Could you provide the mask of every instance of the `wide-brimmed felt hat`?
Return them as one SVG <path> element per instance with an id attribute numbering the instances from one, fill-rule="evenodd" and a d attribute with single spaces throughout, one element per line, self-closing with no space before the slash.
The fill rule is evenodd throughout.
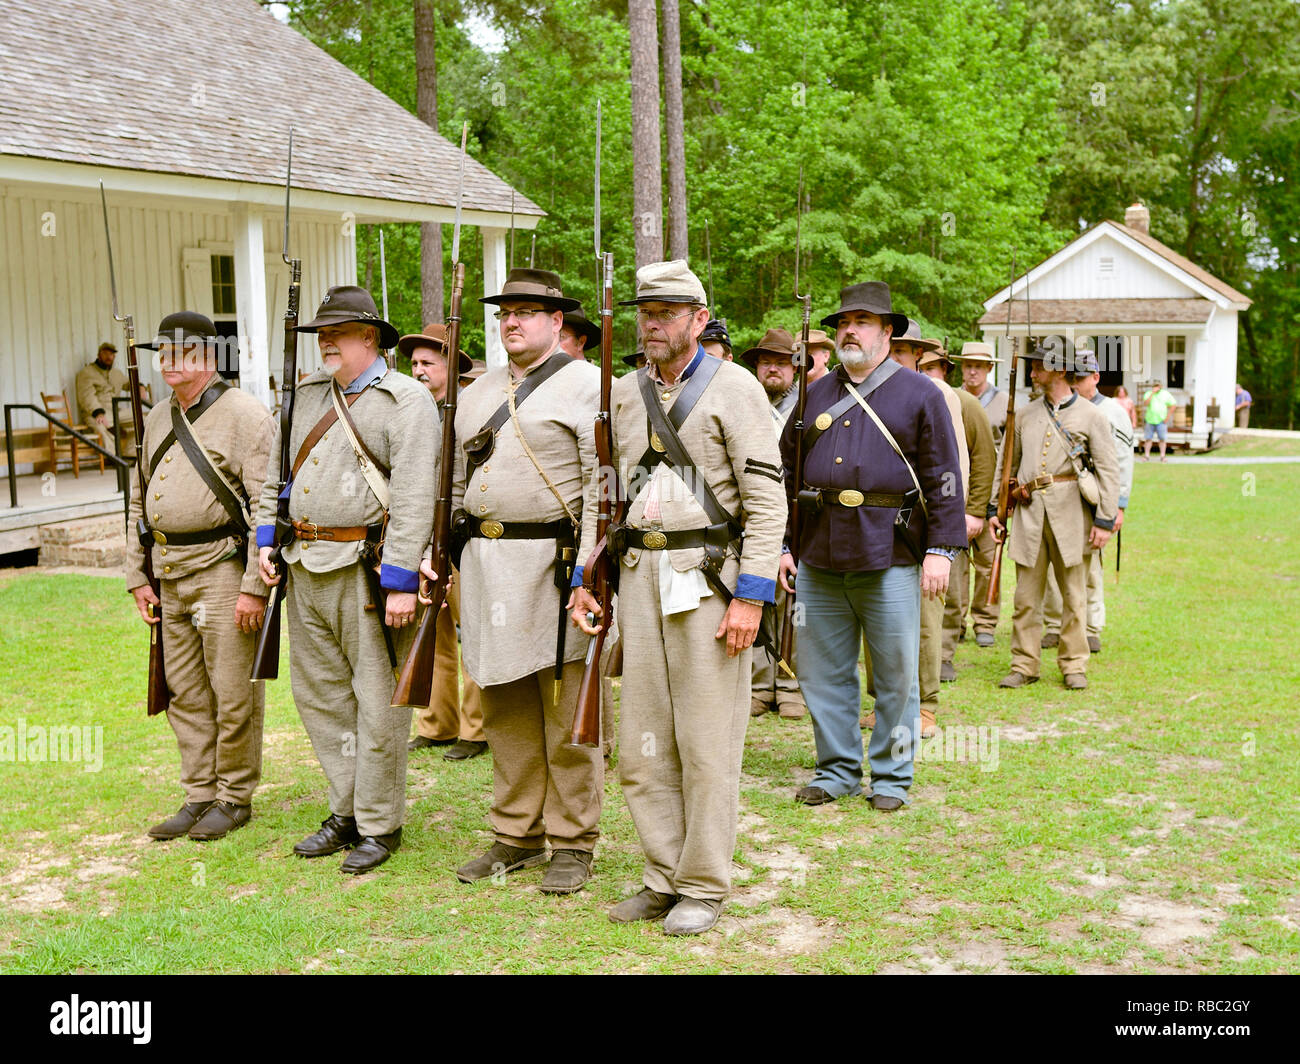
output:
<path id="1" fill-rule="evenodd" d="M 836 329 L 840 315 L 850 311 L 863 311 L 873 313 L 883 318 L 892 325 L 892 335 L 898 337 L 907 330 L 909 319 L 904 315 L 893 312 L 890 291 L 887 283 L 871 281 L 849 286 L 842 289 L 840 295 L 841 306 L 837 311 L 821 319 L 820 324 L 830 329 Z"/>
<path id="2" fill-rule="evenodd" d="M 443 323 L 426 323 L 421 333 L 404 335 L 396 342 L 398 350 L 409 357 L 415 348 L 422 346 L 430 347 L 445 355 L 447 346 L 447 329 Z M 462 349 L 458 354 L 458 374 L 463 375 L 469 372 L 473 365 L 473 359 Z"/>
<path id="3" fill-rule="evenodd" d="M 487 370 L 486 361 L 478 359 L 471 359 L 471 365 L 469 369 L 462 371 L 459 375 L 460 379 L 464 379 L 475 380 Z"/>
<path id="4" fill-rule="evenodd" d="M 1059 344 L 1050 342 L 1045 344 L 1040 343 L 1027 353 L 1021 356 L 1022 361 L 1038 361 L 1043 363 L 1045 369 L 1070 374 L 1075 372 L 1077 352 Z"/>
<path id="5" fill-rule="evenodd" d="M 551 271 L 526 268 L 516 268 L 509 271 L 507 280 L 500 293 L 480 298 L 479 302 L 499 306 L 505 302 L 538 302 L 551 309 L 566 312 L 577 310 L 581 305 L 580 300 L 564 297 L 562 290 L 562 282 L 559 276 Z"/>
<path id="6" fill-rule="evenodd" d="M 891 335 L 891 343 L 898 342 L 905 342 L 922 348 L 923 352 L 931 352 L 939 349 L 943 346 L 939 340 L 922 336 L 919 324 L 916 320 L 908 317 L 905 331 L 901 334 L 895 333 Z"/>
<path id="7" fill-rule="evenodd" d="M 599 345 L 601 340 L 601 330 L 600 326 L 588 319 L 579 304 L 578 309 L 564 313 L 563 324 L 573 329 L 575 333 L 583 337 L 583 350 L 587 351 Z"/>
<path id="8" fill-rule="evenodd" d="M 324 327 L 355 322 L 376 326 L 380 333 L 379 347 L 386 350 L 396 346 L 399 340 L 399 331 L 380 316 L 372 296 L 364 288 L 353 285 L 341 285 L 329 288 L 318 309 L 315 319 L 296 328 L 300 332 L 317 332 Z"/>
<path id="9" fill-rule="evenodd" d="M 951 366 L 952 360 L 939 342 L 935 341 L 935 348 L 925 352 L 918 361 L 917 370 L 923 370 L 931 365 L 941 363 Z"/>
<path id="10" fill-rule="evenodd" d="M 707 305 L 707 299 L 703 285 L 684 260 L 668 260 L 645 265 L 636 271 L 637 286 L 635 299 L 620 301 L 620 305 L 627 306 L 653 301 Z"/>
<path id="11" fill-rule="evenodd" d="M 788 331 L 780 327 L 767 330 L 758 344 L 742 353 L 741 359 L 756 370 L 759 354 L 766 354 L 787 357 L 793 360 L 795 353 L 794 339 Z"/>
<path id="12" fill-rule="evenodd" d="M 195 343 L 202 343 L 206 345 L 216 345 L 221 339 L 213 322 L 207 317 L 197 312 L 189 311 L 180 311 L 165 316 L 159 324 L 155 338 L 152 342 L 136 344 L 139 348 L 157 350 L 161 344 L 181 345 Z"/>
<path id="13" fill-rule="evenodd" d="M 959 355 L 952 356 L 958 361 L 990 365 L 1001 364 L 1002 360 L 996 358 L 994 346 L 988 343 L 971 341 L 963 344 Z"/>
<path id="14" fill-rule="evenodd" d="M 622 360 L 624 364 L 635 369 L 638 368 L 638 360 L 645 360 L 647 356 L 643 350 L 638 350 L 635 353 L 623 356 Z"/>
<path id="15" fill-rule="evenodd" d="M 726 319 L 709 319 L 699 339 L 699 343 L 712 342 L 722 343 L 730 352 L 732 345 L 727 326 Z"/>
<path id="16" fill-rule="evenodd" d="M 835 347 L 835 340 L 824 331 L 819 329 L 809 329 L 808 348 L 810 349 L 820 346 L 827 347 L 833 352 Z"/>

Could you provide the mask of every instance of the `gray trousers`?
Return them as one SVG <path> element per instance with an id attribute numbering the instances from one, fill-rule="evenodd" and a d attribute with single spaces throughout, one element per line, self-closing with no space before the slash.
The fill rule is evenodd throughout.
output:
<path id="1" fill-rule="evenodd" d="M 291 673 L 294 701 L 329 784 L 329 807 L 332 814 L 355 818 L 361 836 L 388 835 L 404 822 L 407 745 L 412 710 L 389 706 L 395 684 L 380 627 L 383 603 L 374 611 L 365 611 L 370 596 L 360 563 L 326 573 L 312 573 L 295 562 L 290 568 L 288 607 Z M 404 661 L 414 636 L 414 624 L 392 632 L 398 665 Z"/>
<path id="2" fill-rule="evenodd" d="M 722 900 L 729 894 L 738 815 L 739 780 L 750 698 L 751 650 L 729 658 L 724 641 L 713 638 L 725 615 L 725 606 L 716 593 L 702 600 L 696 609 L 666 617 L 661 614 L 657 556 L 648 550 L 637 567 L 621 566 L 619 600 L 624 659 L 620 728 L 619 767 L 624 796 L 645 853 L 643 884 L 652 890 L 704 900 Z M 739 568 L 733 560 L 723 568 L 722 581 L 733 587 Z"/>

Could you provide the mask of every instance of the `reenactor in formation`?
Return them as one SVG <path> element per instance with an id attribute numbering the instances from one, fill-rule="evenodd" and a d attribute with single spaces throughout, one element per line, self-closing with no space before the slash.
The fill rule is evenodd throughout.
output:
<path id="1" fill-rule="evenodd" d="M 963 390 L 950 388 L 946 346 L 895 309 L 886 283 L 850 284 L 802 350 L 789 330 L 772 328 L 734 364 L 726 322 L 711 317 L 703 285 L 683 260 L 644 265 L 636 274 L 637 349 L 602 412 L 600 374 L 586 359 L 603 335 L 549 270 L 512 269 L 501 291 L 480 300 L 495 310 L 507 364 L 480 370 L 436 322 L 401 338 L 362 287 L 332 286 L 300 333 L 315 334 L 324 366 L 296 386 L 284 486 L 267 472 L 283 441 L 267 410 L 217 374 L 215 326 L 198 313 L 168 315 L 153 346 L 173 395 L 149 414 L 143 431 L 148 493 L 131 504 L 142 525 L 126 580 L 144 620 L 162 626 L 185 805 L 149 832 L 156 839 L 216 840 L 248 822 L 260 773 L 263 689 L 247 677 L 270 586 L 287 589 L 293 698 L 328 782 L 328 818 L 292 849 L 307 859 L 349 850 L 341 871 L 367 873 L 386 861 L 402 843 L 408 751 L 452 744 L 451 760 L 492 751 L 491 845 L 454 872 L 469 884 L 544 865 L 543 894 L 575 893 L 591 879 L 605 784 L 600 748 L 571 743 L 589 642 L 609 622 L 584 580 L 584 566 L 604 550 L 616 570 L 623 665 L 618 776 L 644 853 L 641 890 L 608 911 L 612 922 L 663 920 L 667 934 L 698 934 L 714 926 L 730 891 L 745 732 L 750 715 L 811 716 L 817 769 L 793 800 L 812 807 L 866 792 L 873 809 L 888 813 L 908 803 L 918 742 L 935 731 L 940 681 L 951 680 L 969 605 L 978 646 L 992 646 L 998 613 L 985 607 L 995 534 L 994 473 L 1008 395 L 988 384 L 994 349 L 980 342 L 961 347 Z M 1098 363 L 1088 350 L 1063 358 L 1047 345 L 1029 354 L 1041 397 L 1025 406 L 1008 436 L 1018 504 L 1007 548 L 1018 569 L 1009 689 L 1038 680 L 1043 602 L 1052 578 L 1059 587 L 1059 665 L 1067 688 L 1081 689 L 1104 622 L 1099 553 L 1121 522 L 1131 488 L 1133 438 L 1127 414 L 1098 393 Z M 434 695 L 409 744 L 410 712 L 392 705 L 395 672 L 412 644 L 420 576 L 437 580 L 430 560 L 439 462 L 452 462 L 452 584 L 437 623 Z M 598 544 L 595 515 L 611 479 L 597 462 L 597 420 L 608 426 L 624 506 Z M 801 610 L 794 682 L 779 675 L 773 614 L 789 595 Z M 470 383 L 454 406 L 455 453 L 439 454 L 449 375 Z M 858 648 L 863 647 L 874 709 L 862 727 Z M 389 369 L 384 352 L 395 346 L 411 360 L 411 377 Z M 145 575 L 145 551 L 162 581 L 156 597 Z M 800 397 L 799 355 L 807 356 L 807 394 Z"/>

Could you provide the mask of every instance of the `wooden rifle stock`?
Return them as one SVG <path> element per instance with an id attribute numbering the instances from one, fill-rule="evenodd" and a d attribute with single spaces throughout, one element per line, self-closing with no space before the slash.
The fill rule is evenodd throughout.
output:
<path id="1" fill-rule="evenodd" d="M 462 302 L 465 273 L 464 263 L 454 264 L 450 311 L 447 321 L 447 382 L 443 413 L 438 492 L 435 509 L 431 564 L 437 577 L 429 593 L 431 601 L 420 620 L 412 647 L 400 672 L 391 701 L 393 707 L 428 708 L 431 702 L 438 615 L 446 602 L 451 576 L 452 507 L 451 502 L 456 442 L 454 426 L 459 385 L 459 360 Z"/>
<path id="2" fill-rule="evenodd" d="M 284 350 L 280 412 L 280 469 L 275 538 L 271 559 L 280 580 L 271 589 L 262 625 L 256 641 L 250 678 L 254 681 L 278 678 L 283 604 L 288 590 L 289 569 L 282 557 L 282 551 L 292 539 L 286 488 L 292 469 L 291 437 L 297 374 L 298 327 L 301 283 L 301 259 L 288 257 L 293 130 L 290 129 L 284 223 L 282 242 L 282 259 L 291 270 L 284 324 Z"/>
<path id="3" fill-rule="evenodd" d="M 596 599 L 602 611 L 600 632 L 591 638 L 586 658 L 570 740 L 572 746 L 599 747 L 601 739 L 600 704 L 602 686 L 600 669 L 606 638 L 613 624 L 613 594 L 616 577 L 613 567 L 619 563 L 608 549 L 608 533 L 615 516 L 615 499 L 621 495 L 613 461 L 613 445 L 611 411 L 613 343 L 613 255 L 606 253 L 603 257 L 603 295 L 601 311 L 601 378 L 600 407 L 595 426 L 595 440 L 598 463 L 598 500 L 595 549 L 584 567 L 584 585 Z"/>

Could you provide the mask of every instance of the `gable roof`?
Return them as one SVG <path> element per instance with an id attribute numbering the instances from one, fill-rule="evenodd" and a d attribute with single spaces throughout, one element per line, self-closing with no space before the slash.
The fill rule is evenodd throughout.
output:
<path id="1" fill-rule="evenodd" d="M 1009 296 L 1021 294 L 1029 282 L 1049 273 L 1100 238 L 1109 234 L 1120 244 L 1193 290 L 1202 293 L 1202 297 L 1242 311 L 1253 303 L 1250 298 L 1146 233 L 1108 219 L 1096 224 L 1052 255 L 1013 280 L 1012 284 L 997 291 L 984 302 L 986 313 L 1004 303 Z"/>
<path id="2" fill-rule="evenodd" d="M 289 128 L 294 127 L 293 187 L 351 196 L 455 207 L 460 148 L 251 0 L 58 0 L 6 0 L 0 34 L 0 153 L 42 159 L 282 186 Z M 512 187 L 470 156 L 465 163 L 465 210 L 508 212 Z M 518 215 L 542 216 L 546 212 L 517 192 L 513 208 Z"/>
<path id="3" fill-rule="evenodd" d="M 1010 325 L 1024 325 L 1035 323 L 1041 325 L 1138 324 L 1205 324 L 1214 308 L 1212 301 L 1201 298 L 1115 298 L 1111 299 L 1079 299 L 1075 300 L 1033 299 L 1031 310 L 1021 298 L 1010 303 Z M 1005 302 L 987 311 L 976 324 L 993 329 L 1008 323 L 1008 308 Z"/>

